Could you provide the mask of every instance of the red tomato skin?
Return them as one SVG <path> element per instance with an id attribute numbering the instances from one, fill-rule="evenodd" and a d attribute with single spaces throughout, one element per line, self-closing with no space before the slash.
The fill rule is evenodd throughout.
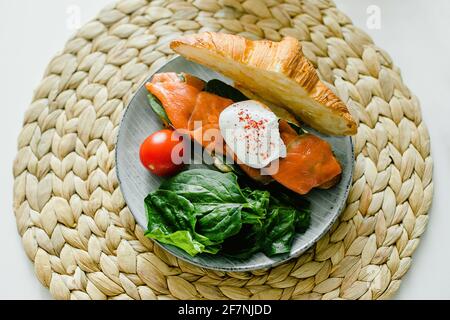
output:
<path id="1" fill-rule="evenodd" d="M 146 169 L 157 176 L 164 177 L 173 175 L 183 168 L 183 164 L 174 164 L 172 160 L 172 150 L 180 144 L 180 140 L 177 140 L 173 130 L 165 129 L 156 132 L 147 137 L 141 145 L 139 154 L 141 162 Z M 182 149 L 179 156 L 183 156 L 183 150 Z"/>

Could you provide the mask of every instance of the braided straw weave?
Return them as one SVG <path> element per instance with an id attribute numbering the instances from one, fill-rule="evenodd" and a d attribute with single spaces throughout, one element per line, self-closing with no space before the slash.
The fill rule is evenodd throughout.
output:
<path id="1" fill-rule="evenodd" d="M 386 52 L 375 46 L 367 35 L 352 25 L 350 20 L 328 0 L 265 0 L 220 0 L 168 1 L 125 0 L 101 10 L 96 20 L 87 24 L 67 43 L 63 52 L 52 60 L 25 116 L 23 129 L 18 139 L 19 150 L 14 165 L 14 206 L 18 229 L 27 255 L 33 261 L 38 279 L 58 299 L 229 299 L 377 299 L 393 297 L 411 263 L 411 256 L 428 221 L 427 211 L 432 199 L 432 163 L 428 131 L 422 121 L 418 100 L 403 83 L 399 72 Z M 346 209 L 330 231 L 311 249 L 300 257 L 275 268 L 250 272 L 217 272 L 196 267 L 175 258 L 144 237 L 144 230 L 136 224 L 120 193 L 114 165 L 115 141 L 121 116 L 134 92 L 146 77 L 161 66 L 173 55 L 167 44 L 179 35 L 201 31 L 216 31 L 240 34 L 252 38 L 265 38 L 276 41 L 287 35 L 301 39 L 305 54 L 319 70 L 321 78 L 345 101 L 359 122 L 359 131 L 354 139 L 356 155 L 354 178 Z"/>

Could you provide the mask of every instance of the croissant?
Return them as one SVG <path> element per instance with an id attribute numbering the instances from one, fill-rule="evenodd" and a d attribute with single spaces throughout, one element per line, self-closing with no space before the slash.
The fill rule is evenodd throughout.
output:
<path id="1" fill-rule="evenodd" d="M 357 126 L 346 106 L 319 78 L 315 69 L 303 54 L 300 42 L 292 37 L 287 37 L 279 42 L 264 40 L 253 41 L 240 36 L 218 33 L 208 32 L 186 36 L 171 42 L 171 49 L 190 60 L 206 66 L 221 73 L 234 81 L 236 86 L 244 88 L 272 104 L 280 106 L 290 111 L 311 127 L 325 134 L 338 135 L 352 135 L 356 133 Z"/>

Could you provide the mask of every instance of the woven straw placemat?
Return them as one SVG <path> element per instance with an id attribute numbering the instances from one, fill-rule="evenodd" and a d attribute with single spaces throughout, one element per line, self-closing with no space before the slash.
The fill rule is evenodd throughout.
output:
<path id="1" fill-rule="evenodd" d="M 427 211 L 432 199 L 432 163 L 428 131 L 422 121 L 418 100 L 403 83 L 400 74 L 387 53 L 373 44 L 369 36 L 352 25 L 350 20 L 329 1 L 221 0 L 167 1 L 125 0 L 101 10 L 97 19 L 83 26 L 50 63 L 24 119 L 23 129 L 18 139 L 19 150 L 14 165 L 14 206 L 18 229 L 27 255 L 34 263 L 36 275 L 56 299 L 168 299 L 248 299 L 376 299 L 393 297 L 411 263 L 411 256 L 428 221 Z M 216 31 L 240 34 L 252 38 L 265 38 L 276 41 L 287 35 L 301 39 L 305 55 L 316 65 L 322 79 L 345 101 L 359 122 L 359 130 L 354 139 L 356 155 L 354 178 L 346 209 L 330 231 L 310 250 L 298 258 L 272 269 L 238 273 L 213 271 L 199 268 L 177 259 L 164 251 L 147 239 L 125 204 L 119 189 L 114 166 L 115 141 L 121 116 L 131 97 L 143 80 L 173 55 L 167 43 L 183 34 L 201 31 Z"/>

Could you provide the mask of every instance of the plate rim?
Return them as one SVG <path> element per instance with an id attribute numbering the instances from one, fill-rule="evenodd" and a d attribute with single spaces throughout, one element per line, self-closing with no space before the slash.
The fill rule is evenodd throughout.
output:
<path id="1" fill-rule="evenodd" d="M 356 160 L 353 140 L 351 135 L 345 138 L 349 140 L 351 152 L 351 166 L 350 175 L 344 193 L 342 202 L 337 210 L 337 213 L 314 239 L 309 241 L 294 253 L 287 253 L 286 259 L 282 259 L 279 261 L 274 261 L 256 266 L 228 267 L 214 267 L 208 266 L 179 255 L 166 245 L 156 240 L 152 239 L 153 243 L 173 255 L 177 258 L 201 268 L 204 268 L 212 270 L 229 272 L 232 271 L 249 271 L 272 268 L 285 263 L 300 256 L 308 250 L 321 239 L 322 239 L 341 215 L 347 203 L 350 190 L 352 185 L 355 165 Z M 128 205 L 126 194 L 122 186 L 122 181 L 118 164 L 118 156 L 120 147 L 119 140 L 123 126 L 124 121 L 130 109 L 130 107 L 137 98 L 138 93 L 152 77 L 169 64 L 176 60 L 183 60 L 198 64 L 198 63 L 190 61 L 179 55 L 175 55 L 147 77 L 141 83 L 133 94 L 133 96 L 126 107 L 119 122 L 119 128 L 116 136 L 115 153 L 114 155 L 116 175 L 121 193 L 127 207 L 138 225 L 143 228 L 137 220 L 134 213 Z M 209 69 L 208 67 L 201 65 L 203 67 Z"/>

